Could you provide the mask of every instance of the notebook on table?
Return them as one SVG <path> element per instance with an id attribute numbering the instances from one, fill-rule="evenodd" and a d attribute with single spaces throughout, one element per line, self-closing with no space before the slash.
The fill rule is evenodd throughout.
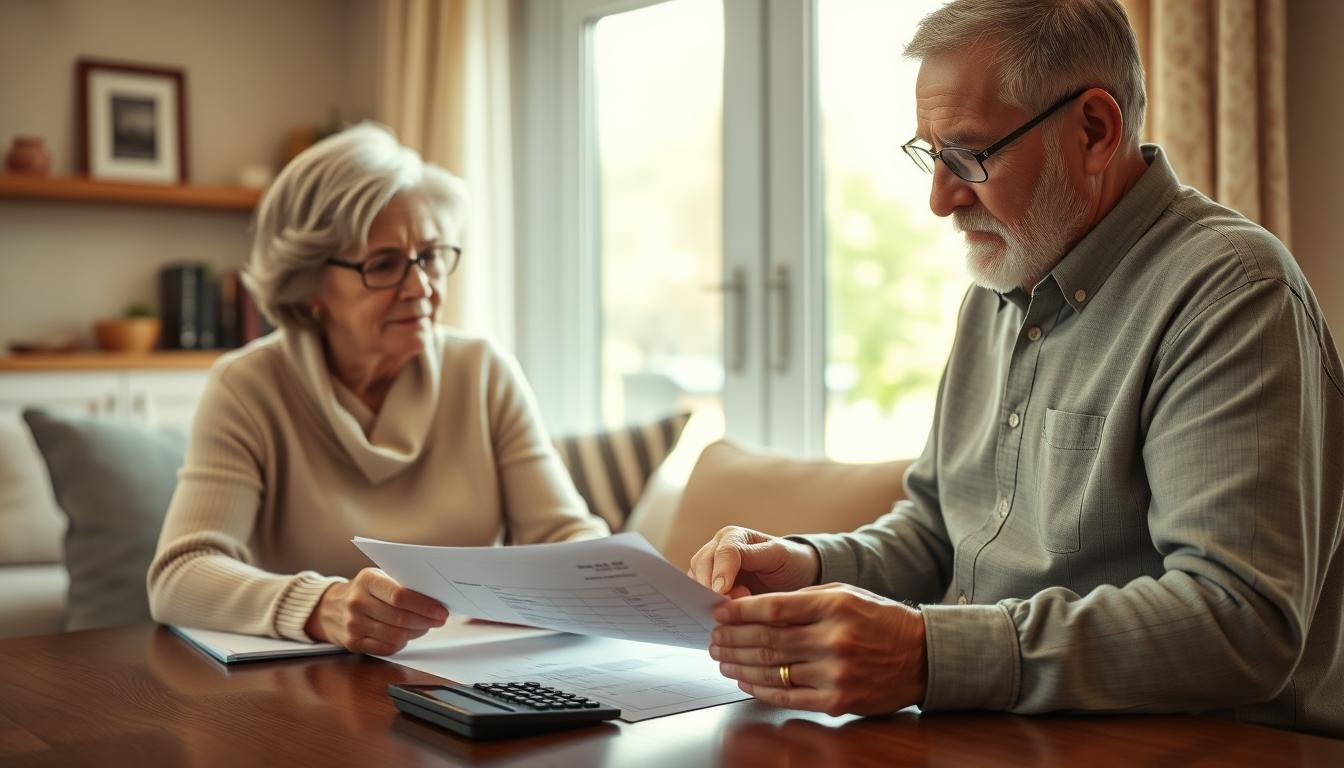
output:
<path id="1" fill-rule="evenodd" d="M 181 627 L 169 625 L 168 629 L 223 664 L 346 652 L 344 647 L 328 643 L 307 643 L 241 634 Z"/>

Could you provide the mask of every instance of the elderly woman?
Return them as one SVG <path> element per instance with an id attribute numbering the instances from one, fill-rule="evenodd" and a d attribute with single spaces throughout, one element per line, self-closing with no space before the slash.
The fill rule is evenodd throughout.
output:
<path id="1" fill-rule="evenodd" d="M 184 466 L 147 577 L 152 614 L 160 622 L 309 641 L 329 641 L 359 652 L 389 655 L 447 618 L 440 603 L 403 587 L 370 564 L 349 540 L 356 535 L 429 545 L 490 546 L 507 538 L 516 543 L 554 542 L 607 535 L 605 523 L 588 512 L 542 428 L 530 390 L 513 360 L 486 341 L 447 330 L 434 322 L 446 283 L 459 263 L 465 192 L 460 179 L 422 160 L 381 128 L 361 124 L 312 146 L 284 169 L 261 203 L 247 283 L 278 331 L 216 362 L 194 423 Z"/>

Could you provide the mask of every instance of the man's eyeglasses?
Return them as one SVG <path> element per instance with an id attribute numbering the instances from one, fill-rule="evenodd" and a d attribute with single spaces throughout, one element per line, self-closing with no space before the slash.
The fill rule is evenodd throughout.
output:
<path id="1" fill-rule="evenodd" d="M 366 287 L 370 289 L 380 289 L 399 286 L 409 273 L 412 262 L 418 264 L 429 279 L 439 279 L 453 273 L 457 268 L 461 258 L 461 249 L 456 246 L 436 244 L 421 250 L 411 257 L 404 251 L 393 249 L 380 250 L 359 262 L 328 258 L 325 263 L 359 272 Z"/>
<path id="2" fill-rule="evenodd" d="M 979 152 L 961 147 L 947 146 L 936 152 L 924 146 L 917 145 L 918 136 L 901 147 L 918 167 L 929 173 L 934 173 L 935 161 L 940 160 L 958 177 L 968 182 L 979 183 L 989 179 L 983 162 L 1015 141 L 1055 112 L 1091 88 L 1083 88 L 1057 101 L 1042 112 L 1000 140 Z"/>

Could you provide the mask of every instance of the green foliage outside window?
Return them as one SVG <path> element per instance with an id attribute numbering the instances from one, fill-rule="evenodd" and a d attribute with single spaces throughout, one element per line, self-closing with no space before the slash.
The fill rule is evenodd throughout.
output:
<path id="1" fill-rule="evenodd" d="M 960 263 L 946 263 L 947 255 L 937 256 L 938 236 L 928 223 L 913 222 L 908 203 L 880 195 L 868 175 L 846 174 L 828 195 L 827 276 L 829 287 L 829 358 L 832 365 L 852 366 L 852 383 L 841 395 L 846 402 L 870 401 L 886 412 L 903 398 L 924 394 L 931 398 L 947 354 L 947 342 L 953 318 L 947 316 L 947 292 L 964 285 Z M 951 226 L 947 222 L 935 221 L 932 225 Z"/>

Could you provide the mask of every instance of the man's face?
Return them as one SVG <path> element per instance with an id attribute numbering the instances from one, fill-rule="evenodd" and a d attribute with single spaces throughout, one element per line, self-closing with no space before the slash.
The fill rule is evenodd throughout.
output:
<path id="1" fill-rule="evenodd" d="M 940 162 L 936 163 L 930 201 L 931 211 L 940 216 L 952 216 L 956 227 L 966 235 L 968 269 L 977 284 L 1005 293 L 1018 285 L 1028 290 L 1045 277 L 1070 246 L 1087 215 L 1087 203 L 1069 172 L 1056 115 L 984 161 L 988 179 L 981 183 L 965 182 Z M 917 135 L 938 150 L 950 144 L 978 151 L 993 144 L 1034 116 L 1022 109 L 1002 102 L 997 93 L 998 78 L 988 67 L 989 55 L 982 50 L 970 49 L 959 54 L 931 57 L 922 63 L 916 85 Z"/>

